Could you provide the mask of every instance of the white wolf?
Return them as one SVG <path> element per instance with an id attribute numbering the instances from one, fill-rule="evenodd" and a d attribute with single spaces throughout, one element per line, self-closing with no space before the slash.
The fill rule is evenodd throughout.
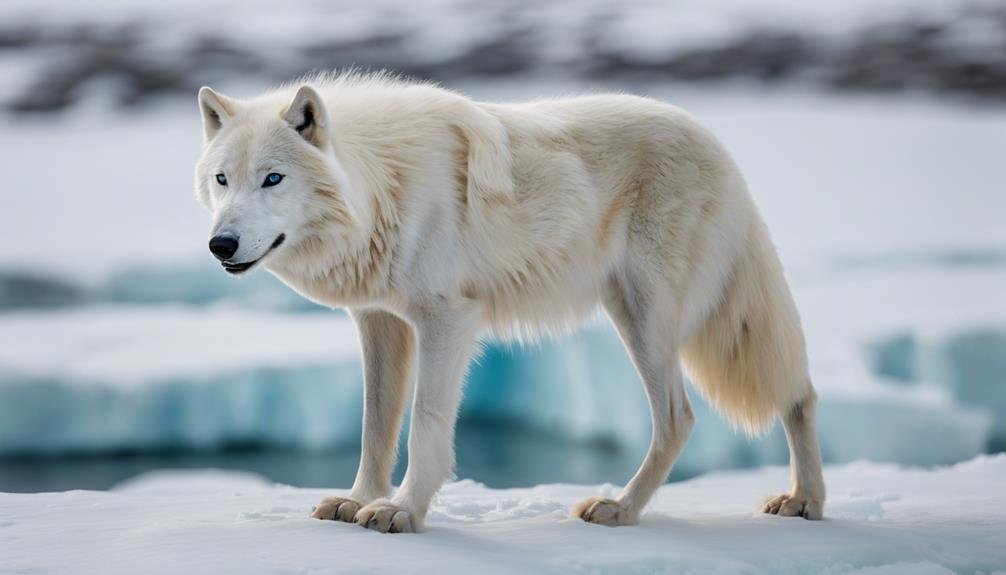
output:
<path id="1" fill-rule="evenodd" d="M 248 100 L 235 100 L 203 87 L 198 95 L 206 136 L 194 179 L 198 200 L 214 213 L 210 247 L 228 272 L 242 275 L 260 264 L 307 298 L 325 305 L 347 307 L 360 329 L 365 379 L 362 455 L 357 477 L 348 497 L 327 497 L 314 509 L 315 518 L 349 521 L 383 532 L 420 531 L 432 497 L 453 472 L 454 425 L 464 377 L 481 331 L 527 340 L 566 330 L 601 304 L 614 323 L 637 369 L 651 404 L 652 439 L 645 461 L 617 499 L 593 497 L 573 507 L 573 516 L 608 526 L 632 524 L 664 480 L 694 426 L 678 355 L 700 391 L 737 426 L 755 434 L 781 415 L 790 447 L 793 489 L 764 502 L 764 512 L 815 519 L 822 517 L 825 492 L 814 422 L 816 396 L 809 377 L 802 329 L 776 254 L 737 167 L 717 140 L 683 111 L 658 101 L 625 95 L 603 95 L 515 104 L 484 104 L 429 84 L 404 81 L 389 75 L 345 74 L 310 78 Z M 403 413 L 412 394 L 407 472 L 393 497 L 390 480 Z"/>

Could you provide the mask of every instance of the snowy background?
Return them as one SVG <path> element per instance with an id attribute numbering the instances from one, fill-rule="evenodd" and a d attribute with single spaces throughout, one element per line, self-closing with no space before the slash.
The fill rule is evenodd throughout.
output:
<path id="1" fill-rule="evenodd" d="M 443 0 L 416 5 L 405 0 L 268 2 L 7 0 L 0 5 L 0 144 L 5 162 L 0 220 L 0 493 L 118 488 L 109 495 L 87 493 L 0 497 L 0 536 L 42 545 L 55 539 L 43 512 L 35 535 L 19 529 L 35 508 L 102 507 L 115 522 L 133 505 L 147 510 L 135 518 L 174 532 L 165 509 L 200 508 L 207 492 L 252 493 L 251 508 L 231 500 L 218 510 L 227 521 L 297 521 L 321 492 L 266 487 L 268 481 L 307 488 L 348 488 L 359 451 L 361 388 L 358 344 L 347 316 L 303 301 L 263 271 L 239 281 L 223 274 L 205 249 L 209 218 L 194 201 L 191 179 L 201 137 L 194 92 L 203 83 L 239 97 L 305 72 L 351 65 L 386 67 L 437 81 L 481 99 L 512 100 L 603 90 L 643 93 L 685 107 L 720 136 L 742 167 L 782 256 L 808 335 L 811 370 L 820 395 L 820 432 L 824 457 L 830 467 L 831 517 L 868 521 L 925 517 L 929 495 L 989 521 L 954 536 L 981 542 L 989 524 L 1006 528 L 1004 501 L 981 497 L 1004 490 L 1004 455 L 940 469 L 1006 448 L 1006 1 L 866 0 L 824 2 L 715 0 L 554 2 Z M 458 477 L 482 482 L 452 484 L 431 517 L 433 525 L 513 519 L 512 535 L 555 514 L 577 490 L 535 484 L 624 484 L 643 456 L 650 422 L 642 389 L 611 328 L 597 320 L 578 334 L 534 348 L 491 345 L 470 378 L 459 423 Z M 699 422 L 670 479 L 787 463 L 781 429 L 754 441 L 737 434 L 693 394 Z M 687 510 L 668 486 L 654 510 L 674 516 L 747 512 L 759 496 L 783 488 L 785 472 L 778 469 L 708 475 L 679 486 L 698 499 L 723 497 Z M 867 559 L 832 565 L 833 573 L 901 561 L 916 573 L 1003 569 L 1006 557 L 968 558 L 968 548 L 907 560 L 919 546 L 867 531 L 857 534 Z M 754 538 L 740 560 L 771 572 L 802 571 L 808 562 L 772 563 Z M 609 558 L 605 571 L 709 567 L 700 561 L 669 564 L 654 557 L 628 566 Z M 138 475 L 164 468 L 232 470 L 215 474 Z M 30 554 L 5 557 L 17 568 L 39 568 Z M 658 526 L 680 539 L 686 526 L 662 518 Z M 581 565 L 561 554 L 540 570 Z M 242 346 L 220 346 L 220 336 L 241 332 Z M 804 559 L 817 562 L 827 546 L 808 550 Z M 763 528 L 754 523 L 735 532 L 742 538 Z M 713 491 L 726 483 L 739 485 L 730 495 Z M 951 496 L 951 484 L 972 492 Z"/>

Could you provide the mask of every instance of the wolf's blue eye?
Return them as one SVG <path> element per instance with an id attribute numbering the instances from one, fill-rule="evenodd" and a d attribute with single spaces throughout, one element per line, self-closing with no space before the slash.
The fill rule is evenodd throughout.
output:
<path id="1" fill-rule="evenodd" d="M 218 184 L 222 186 L 227 186 L 227 180 L 226 176 L 222 173 L 218 173 L 215 177 Z"/>
<path id="2" fill-rule="evenodd" d="M 284 175 L 277 173 L 268 173 L 262 185 L 264 187 L 271 187 L 276 185 L 282 181 L 284 177 Z"/>

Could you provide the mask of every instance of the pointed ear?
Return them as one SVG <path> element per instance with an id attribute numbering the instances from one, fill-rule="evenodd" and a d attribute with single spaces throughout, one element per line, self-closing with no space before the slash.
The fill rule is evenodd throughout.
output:
<path id="1" fill-rule="evenodd" d="M 235 109 L 234 101 L 216 92 L 208 87 L 204 86 L 199 90 L 198 98 L 204 130 L 205 142 L 211 140 L 221 128 L 225 122 L 233 116 Z"/>
<path id="2" fill-rule="evenodd" d="M 283 116 L 287 123 L 309 142 L 320 148 L 328 146 L 329 118 L 322 98 L 316 90 L 308 85 L 304 85 L 298 91 Z"/>

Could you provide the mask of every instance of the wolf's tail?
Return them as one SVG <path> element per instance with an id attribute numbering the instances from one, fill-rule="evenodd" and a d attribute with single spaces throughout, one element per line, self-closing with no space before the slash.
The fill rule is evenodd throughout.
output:
<path id="1" fill-rule="evenodd" d="M 757 221 L 726 284 L 722 299 L 681 350 L 684 363 L 694 383 L 707 399 L 734 424 L 750 434 L 762 433 L 773 421 L 775 416 L 807 397 L 812 390 L 807 368 L 805 341 L 796 307 L 782 273 L 781 265 L 763 223 Z"/>

